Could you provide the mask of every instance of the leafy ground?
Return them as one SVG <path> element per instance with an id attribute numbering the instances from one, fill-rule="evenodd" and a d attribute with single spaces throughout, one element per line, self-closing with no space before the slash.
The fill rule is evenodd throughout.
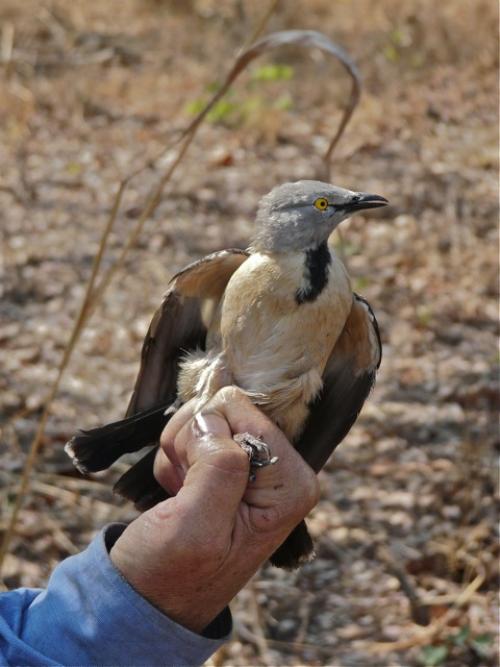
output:
<path id="1" fill-rule="evenodd" d="M 332 178 L 338 184 L 386 195 L 393 205 L 375 215 L 357 216 L 343 226 L 341 247 L 356 288 L 373 304 L 383 332 L 384 358 L 378 385 L 355 428 L 321 475 L 322 500 L 309 521 L 317 543 L 317 559 L 292 576 L 266 567 L 233 604 L 238 626 L 235 640 L 214 658 L 217 665 L 494 665 L 497 659 L 498 519 L 495 504 L 498 447 L 497 262 L 497 152 L 498 146 L 497 9 L 493 1 L 425 0 L 300 0 L 279 4 L 267 29 L 319 28 L 350 51 L 365 77 L 363 98 L 335 155 Z M 0 6 L 0 203 L 4 267 L 0 325 L 2 441 L 0 447 L 0 531 L 6 527 L 19 475 L 84 291 L 93 256 L 120 177 L 153 157 L 188 122 L 229 67 L 237 49 L 252 32 L 267 3 L 234 1 L 88 0 L 49 2 L 3 0 Z M 121 416 L 136 372 L 142 335 L 172 272 L 190 260 L 217 248 L 247 245 L 258 198 L 278 182 L 317 176 L 321 152 L 335 129 L 350 86 L 340 66 L 295 50 L 256 63 L 204 125 L 156 212 L 84 332 L 52 409 L 42 450 L 5 567 L 6 586 L 42 585 L 59 559 L 80 550 L 102 524 L 135 515 L 108 491 L 119 470 L 90 480 L 76 476 L 61 447 L 76 429 Z M 104 266 L 118 254 L 148 191 L 172 158 L 168 152 L 133 181 L 127 192 Z"/>

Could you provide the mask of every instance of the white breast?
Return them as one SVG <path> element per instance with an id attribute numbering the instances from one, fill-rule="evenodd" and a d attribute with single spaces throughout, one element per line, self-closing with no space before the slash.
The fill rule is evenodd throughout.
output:
<path id="1" fill-rule="evenodd" d="M 234 273 L 227 287 L 222 305 L 221 322 L 222 346 L 228 364 L 238 385 L 250 392 L 270 394 L 289 382 L 312 371 L 314 376 L 320 377 L 330 353 L 345 323 L 352 304 L 352 293 L 348 277 L 343 265 L 333 252 L 328 282 L 316 300 L 298 305 L 295 296 L 304 281 L 304 253 L 288 254 L 284 256 L 255 253 Z"/>

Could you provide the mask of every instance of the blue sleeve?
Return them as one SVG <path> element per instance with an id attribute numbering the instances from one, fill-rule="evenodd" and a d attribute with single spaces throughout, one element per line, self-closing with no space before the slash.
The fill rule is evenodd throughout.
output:
<path id="1" fill-rule="evenodd" d="M 64 561 L 56 567 L 51 576 L 46 590 L 34 589 L 18 589 L 0 595 L 0 665 L 58 666 L 80 665 L 147 667 L 173 665 L 177 667 L 200 665 L 228 639 L 232 625 L 231 615 L 227 607 L 200 636 L 172 621 L 137 593 L 121 575 L 111 562 L 108 552 L 125 527 L 121 524 L 112 524 L 100 533 L 85 551 Z"/>

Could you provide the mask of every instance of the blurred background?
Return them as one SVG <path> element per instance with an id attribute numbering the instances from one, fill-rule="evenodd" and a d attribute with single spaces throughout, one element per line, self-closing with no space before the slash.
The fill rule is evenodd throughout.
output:
<path id="1" fill-rule="evenodd" d="M 237 623 L 234 641 L 213 657 L 215 665 L 497 665 L 498 536 L 495 500 L 498 472 L 497 240 L 498 154 L 497 4 L 492 0 L 375 0 L 283 0 L 277 3 L 265 31 L 304 27 L 319 30 L 343 46 L 357 62 L 365 82 L 361 101 L 334 155 L 331 178 L 337 185 L 386 195 L 392 206 L 345 222 L 338 243 L 357 290 L 371 302 L 381 326 L 385 354 L 377 386 L 354 429 L 321 475 L 322 497 L 309 522 L 317 547 L 317 558 L 295 574 L 266 567 L 232 604 Z M 3 265 L 0 337 L 1 368 L 0 531 L 5 532 L 25 458 L 83 297 L 95 253 L 120 179 L 156 156 L 190 122 L 225 76 L 238 50 L 254 31 L 270 3 L 250 0 L 0 0 L 0 207 Z M 83 333 L 53 404 L 36 468 L 4 566 L 6 587 L 43 585 L 57 561 L 82 549 L 105 522 L 132 519 L 135 511 L 110 493 L 110 484 L 126 466 L 89 479 L 77 475 L 62 449 L 75 430 L 122 417 L 137 372 L 142 337 L 172 273 L 188 262 L 221 247 L 246 247 L 259 197 L 281 181 L 315 177 L 348 97 L 350 82 L 339 64 L 317 52 L 289 49 L 255 60 L 224 99 L 214 108 Z M 134 178 L 126 192 L 103 264 L 106 269 L 118 255 L 143 206 L 145 197 L 172 159 L 168 151 Z"/>

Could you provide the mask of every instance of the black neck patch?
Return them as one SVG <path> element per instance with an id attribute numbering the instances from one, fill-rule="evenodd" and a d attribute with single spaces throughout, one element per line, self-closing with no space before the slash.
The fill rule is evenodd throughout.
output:
<path id="1" fill-rule="evenodd" d="M 328 281 L 329 267 L 331 263 L 331 257 L 326 240 L 316 247 L 305 251 L 304 272 L 303 270 L 304 283 L 297 291 L 295 295 L 295 300 L 299 305 L 308 302 L 314 301 L 320 294 L 326 286 Z"/>

